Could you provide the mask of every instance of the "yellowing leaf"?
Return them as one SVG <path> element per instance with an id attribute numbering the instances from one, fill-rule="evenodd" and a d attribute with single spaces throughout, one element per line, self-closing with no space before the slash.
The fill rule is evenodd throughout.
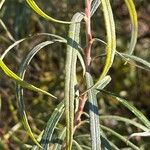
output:
<path id="1" fill-rule="evenodd" d="M 55 19 L 43 12 L 38 6 L 35 2 L 34 0 L 26 0 L 29 6 L 38 14 L 44 18 L 50 21 L 58 23 L 67 24 L 71 24 L 72 22 L 63 21 Z"/>
<path id="2" fill-rule="evenodd" d="M 48 92 L 45 91 L 39 88 L 35 87 L 35 86 L 24 81 L 12 71 L 6 66 L 2 59 L 0 59 L 0 67 L 6 75 L 15 81 L 23 87 L 36 92 L 40 92 L 47 95 L 52 97 L 56 99 L 56 97 Z"/>

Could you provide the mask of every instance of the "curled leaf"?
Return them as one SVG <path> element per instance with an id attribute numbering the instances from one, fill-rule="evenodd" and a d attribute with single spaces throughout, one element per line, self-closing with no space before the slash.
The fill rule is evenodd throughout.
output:
<path id="1" fill-rule="evenodd" d="M 43 12 L 38 6 L 34 0 L 26 0 L 29 6 L 38 14 L 44 18 L 50 21 L 58 23 L 67 24 L 71 24 L 72 22 L 63 21 L 55 19 L 52 17 Z"/>
<path id="2" fill-rule="evenodd" d="M 113 62 L 115 54 L 116 46 L 116 40 L 115 25 L 112 11 L 111 7 L 110 2 L 109 0 L 101 0 L 103 9 L 104 16 L 106 29 L 107 35 L 107 42 L 106 51 L 107 53 L 105 65 L 102 73 L 100 76 L 99 80 L 103 79 L 107 74 L 107 73 L 109 70 Z"/>
<path id="3" fill-rule="evenodd" d="M 5 74 L 13 80 L 17 82 L 17 83 L 23 87 L 36 92 L 40 92 L 47 95 L 52 97 L 56 99 L 57 99 L 57 98 L 48 92 L 45 91 L 39 88 L 35 87 L 35 86 L 24 81 L 12 71 L 6 66 L 2 59 L 0 59 L 0 67 Z"/>
<path id="4" fill-rule="evenodd" d="M 134 51 L 137 40 L 138 32 L 138 26 L 137 15 L 135 7 L 133 0 L 125 0 L 126 5 L 129 11 L 131 22 L 131 26 L 132 30 L 131 35 L 131 39 L 129 47 L 129 49 L 128 53 L 131 55 L 133 52 Z"/>

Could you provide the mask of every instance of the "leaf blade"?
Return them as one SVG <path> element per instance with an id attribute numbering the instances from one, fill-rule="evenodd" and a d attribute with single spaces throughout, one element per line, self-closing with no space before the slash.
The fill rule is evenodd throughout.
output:
<path id="1" fill-rule="evenodd" d="M 73 22 L 69 22 L 55 19 L 52 17 L 43 12 L 38 6 L 34 0 L 26 0 L 29 6 L 38 14 L 44 18 L 50 21 L 63 24 L 70 24 Z"/>

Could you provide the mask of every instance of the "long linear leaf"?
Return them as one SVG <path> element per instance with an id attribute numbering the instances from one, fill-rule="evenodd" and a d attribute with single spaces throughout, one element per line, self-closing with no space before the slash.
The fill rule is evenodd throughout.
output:
<path id="1" fill-rule="evenodd" d="M 1 58 L 0 60 L 0 67 L 7 76 L 11 78 L 11 79 L 15 81 L 23 87 L 36 92 L 40 92 L 47 95 L 52 97 L 56 99 L 57 99 L 57 98 L 48 92 L 45 91 L 39 88 L 35 87 L 35 86 L 24 81 L 18 76 L 8 68 L 2 60 Z"/>
<path id="2" fill-rule="evenodd" d="M 126 107 L 136 116 L 137 116 L 137 117 L 144 125 L 148 127 L 149 130 L 150 128 L 150 121 L 136 108 L 130 103 L 126 100 L 117 96 L 113 93 L 107 91 L 101 90 L 100 91 L 108 95 L 117 100 Z"/>
<path id="3" fill-rule="evenodd" d="M 64 43 L 68 42 L 67 41 L 66 39 L 60 36 L 54 34 L 46 33 L 37 33 L 37 34 L 26 37 L 15 42 L 6 49 L 3 53 L 0 58 L 3 60 L 7 53 L 11 50 L 16 46 L 26 40 L 30 39 L 34 37 L 43 36 L 47 36 L 58 39 L 65 42 Z"/>
<path id="4" fill-rule="evenodd" d="M 43 42 L 34 47 L 25 57 L 21 63 L 21 65 L 19 67 L 19 75 L 22 80 L 23 80 L 26 72 L 26 70 L 33 57 L 34 57 L 36 53 L 40 51 L 40 50 L 46 46 L 47 46 L 54 43 L 53 41 L 46 41 L 44 42 Z M 17 93 L 17 97 L 20 113 L 22 121 L 22 122 L 24 126 L 27 131 L 27 132 L 30 136 L 33 141 L 35 141 L 35 138 L 29 125 L 25 109 L 23 94 L 23 90 L 20 85 L 17 85 L 16 87 Z"/>
<path id="5" fill-rule="evenodd" d="M 105 65 L 103 70 L 100 76 L 99 80 L 100 80 L 106 76 L 113 62 L 115 54 L 116 46 L 116 40 L 115 25 L 112 11 L 111 7 L 110 2 L 109 0 L 101 0 L 103 9 L 104 16 L 106 29 L 107 35 L 107 48 L 106 46 L 107 55 Z"/>
<path id="6" fill-rule="evenodd" d="M 141 58 L 134 55 L 132 55 L 124 53 L 118 52 L 116 49 L 115 54 L 116 52 L 117 56 L 119 56 L 124 59 L 124 60 L 132 65 L 136 65 L 134 66 L 138 67 L 142 69 L 148 70 L 150 69 L 146 69 L 146 68 L 136 64 L 134 64 L 130 61 L 132 60 L 142 64 L 143 65 L 149 68 L 150 68 L 150 63 L 147 61 Z M 94 38 L 93 42 L 94 41 L 97 41 L 102 43 L 106 45 L 108 44 L 104 41 L 98 38 Z M 96 58 L 100 57 L 101 56 L 97 56 Z M 105 54 L 104 55 L 105 57 Z"/>
<path id="7" fill-rule="evenodd" d="M 76 146 L 76 150 L 84 150 L 82 148 L 77 141 L 73 140 L 74 145 Z"/>
<path id="8" fill-rule="evenodd" d="M 64 101 L 62 101 L 55 109 L 47 123 L 47 124 L 42 137 L 40 143 L 42 147 L 43 150 L 49 150 L 49 145 L 51 142 L 53 133 L 56 126 L 60 118 L 64 112 Z M 38 150 L 39 149 L 36 145 L 34 148 L 34 150 Z"/>
<path id="9" fill-rule="evenodd" d="M 26 38 L 22 38 L 24 39 L 21 39 L 15 42 L 6 49 L 3 53 L 0 58 L 3 60 L 7 53 L 16 46 L 25 40 L 26 40 Z"/>
<path id="10" fill-rule="evenodd" d="M 124 137 L 118 133 L 111 129 L 105 126 L 101 125 L 101 127 L 102 129 L 107 131 L 111 133 L 111 134 L 115 136 L 119 139 L 126 143 L 128 145 L 133 149 L 136 150 L 140 150 L 138 147 L 129 141 Z"/>
<path id="11" fill-rule="evenodd" d="M 101 139 L 102 145 L 102 149 L 107 150 L 111 150 L 111 146 L 109 141 L 104 135 L 104 133 L 103 135 L 101 131 Z"/>
<path id="12" fill-rule="evenodd" d="M 60 133 L 58 136 L 58 140 L 59 142 L 55 144 L 54 150 L 61 150 L 62 145 L 60 144 L 60 140 L 63 144 L 63 140 L 64 142 L 66 132 L 66 128 L 64 128 Z"/>
<path id="13" fill-rule="evenodd" d="M 101 81 L 96 88 L 99 89 L 103 89 L 110 83 L 111 79 L 112 78 L 108 75 L 104 77 Z M 96 91 L 96 95 L 98 92 L 99 91 Z"/>
<path id="14" fill-rule="evenodd" d="M 150 62 L 147 61 L 141 58 L 136 56 L 123 53 L 117 52 L 117 54 L 122 56 L 128 59 L 128 58 L 142 64 L 143 65 L 149 68 L 150 68 Z"/>
<path id="15" fill-rule="evenodd" d="M 101 136 L 102 136 L 106 139 L 109 144 L 107 144 L 111 146 L 110 150 L 111 149 L 113 148 L 115 150 L 119 150 L 119 148 L 112 142 L 107 138 L 105 132 L 104 134 L 103 130 L 101 130 Z"/>
<path id="16" fill-rule="evenodd" d="M 138 128 L 139 128 L 144 131 L 149 131 L 149 129 L 148 128 L 144 126 L 139 123 L 136 122 L 136 121 L 123 117 L 112 115 L 102 115 L 104 116 L 100 116 L 100 120 L 106 119 L 110 120 L 108 119 L 111 119 L 119 121 L 130 124 Z"/>
<path id="17" fill-rule="evenodd" d="M 1 0 L 0 5 L 0 9 L 1 9 L 5 1 L 6 0 Z"/>
<path id="18" fill-rule="evenodd" d="M 129 139 L 133 137 L 150 137 L 150 131 L 145 131 L 147 132 L 134 133 L 130 135 L 128 139 Z"/>
<path id="19" fill-rule="evenodd" d="M 9 31 L 8 29 L 2 20 L 0 18 L 0 23 L 5 31 L 10 40 L 14 41 L 15 42 L 16 41 L 12 35 Z"/>
<path id="20" fill-rule="evenodd" d="M 93 15 L 101 3 L 101 0 L 92 0 L 91 11 L 91 17 Z"/>
<path id="21" fill-rule="evenodd" d="M 43 148 L 43 150 L 48 150 L 49 148 L 49 144 L 51 141 L 54 130 L 57 124 L 60 119 L 60 118 L 64 112 L 64 101 L 62 101 L 57 107 L 51 116 L 47 123 L 46 128 L 44 131 L 43 138 L 42 136 L 41 142 L 40 142 Z"/>
<path id="22" fill-rule="evenodd" d="M 72 22 L 63 21 L 55 19 L 43 12 L 38 6 L 34 0 L 26 0 L 29 6 L 38 14 L 44 18 L 50 21 L 58 23 L 67 24 L 71 24 Z"/>
<path id="23" fill-rule="evenodd" d="M 80 23 L 73 23 L 75 24 L 71 24 L 69 30 L 67 46 L 66 66 L 65 87 L 65 104 L 66 122 L 66 148 L 67 150 L 71 150 L 73 139 L 74 120 L 74 105 L 75 93 L 76 75 L 76 67 L 77 55 L 79 39 L 80 27 Z M 83 16 L 81 13 L 77 13 L 73 16 L 72 21 L 73 22 L 81 22 L 82 18 L 83 20 Z"/>
<path id="24" fill-rule="evenodd" d="M 130 54 L 130 56 L 133 52 L 134 51 L 137 40 L 138 30 L 138 24 L 137 15 L 135 7 L 133 0 L 125 0 L 125 3 L 129 11 L 131 22 L 132 33 L 131 34 L 131 41 L 130 42 L 128 54 Z"/>
<path id="25" fill-rule="evenodd" d="M 100 150 L 101 148 L 100 130 L 100 127 L 96 125 L 98 125 L 100 123 L 99 120 L 98 106 L 97 101 L 95 89 L 90 89 L 88 92 L 88 98 L 89 108 L 90 124 L 90 129 L 92 144 L 92 150 L 96 150 L 98 149 Z M 92 87 L 94 83 L 93 84 L 93 80 L 90 74 L 91 73 L 86 72 L 86 75 L 85 73 L 87 88 L 88 88 Z"/>

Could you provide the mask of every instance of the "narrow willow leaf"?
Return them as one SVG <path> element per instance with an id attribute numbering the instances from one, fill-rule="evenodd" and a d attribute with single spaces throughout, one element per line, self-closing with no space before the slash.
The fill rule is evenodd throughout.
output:
<path id="1" fill-rule="evenodd" d="M 117 54 L 122 56 L 128 59 L 128 58 L 142 64 L 143 65 L 149 68 L 150 68 L 150 62 L 147 61 L 141 58 L 136 56 L 123 53 L 117 52 Z"/>
<path id="2" fill-rule="evenodd" d="M 88 97 L 89 108 L 90 124 L 90 131 L 92 143 L 92 150 L 96 150 L 98 149 L 100 150 L 101 148 L 100 130 L 100 127 L 97 125 L 100 124 L 99 119 L 98 107 L 96 95 L 95 89 L 91 89 L 88 91 L 88 95 L 87 99 Z M 89 88 L 93 86 L 93 80 L 91 76 L 87 71 L 85 75 L 86 79 L 87 88 Z"/>
<path id="3" fill-rule="evenodd" d="M 81 94 L 83 95 L 88 92 L 88 91 L 93 89 L 97 89 L 97 91 L 95 91 L 96 93 L 96 95 L 99 91 L 98 90 L 103 89 L 110 83 L 111 79 L 112 78 L 108 75 L 106 76 L 101 80 L 97 80 L 99 81 L 96 83 L 97 84 L 91 87 L 83 93 Z"/>
<path id="4" fill-rule="evenodd" d="M 104 136 L 103 135 L 102 133 L 101 135 L 101 139 L 102 145 L 102 149 L 107 150 L 111 150 L 111 147 L 108 139 Z"/>
<path id="5" fill-rule="evenodd" d="M 16 46 L 25 40 L 27 39 L 25 38 L 22 39 L 17 41 L 8 47 L 3 53 L 0 58 L 1 59 L 3 60 L 7 53 Z"/>
<path id="6" fill-rule="evenodd" d="M 130 135 L 128 139 L 132 138 L 133 137 L 150 137 L 150 131 L 145 132 L 135 133 L 134 133 Z"/>
<path id="7" fill-rule="evenodd" d="M 44 131 L 44 129 L 37 138 L 38 143 L 42 138 Z M 30 149 L 35 150 L 37 149 L 37 145 L 33 146 L 32 144 L 30 147 Z M 41 147 L 42 147 L 42 146 L 41 145 Z"/>
<path id="8" fill-rule="evenodd" d="M 121 57 L 121 58 L 127 62 L 129 64 L 138 68 L 148 71 L 150 71 L 150 68 L 149 68 L 146 66 L 141 65 L 137 64 L 137 62 L 128 58 L 124 56 L 120 53 L 116 51 L 117 56 Z M 130 56 L 132 56 L 131 54 Z"/>
<path id="9" fill-rule="evenodd" d="M 85 150 L 91 150 L 91 148 L 90 147 L 85 145 L 81 145 L 81 147 Z"/>
<path id="10" fill-rule="evenodd" d="M 98 83 L 96 88 L 99 89 L 103 89 L 110 83 L 111 79 L 112 78 L 108 75 L 104 77 L 99 83 L 99 85 Z M 96 95 L 98 92 L 97 90 Z"/>
<path id="11" fill-rule="evenodd" d="M 84 150 L 82 148 L 77 141 L 73 140 L 73 144 L 76 146 L 76 150 Z"/>
<path id="12" fill-rule="evenodd" d="M 21 65 L 19 67 L 19 75 L 22 80 L 23 80 L 26 72 L 26 70 L 33 57 L 34 57 L 36 53 L 40 51 L 40 50 L 46 46 L 47 46 L 54 43 L 55 42 L 50 41 L 47 41 L 43 42 L 34 47 L 25 57 L 21 63 Z M 16 89 L 17 91 L 17 97 L 20 113 L 22 121 L 22 122 L 24 126 L 27 131 L 27 132 L 30 136 L 33 141 L 35 141 L 35 138 L 33 134 L 29 125 L 25 109 L 23 94 L 23 90 L 20 85 L 17 85 Z"/>
<path id="13" fill-rule="evenodd" d="M 107 131 L 118 138 L 119 139 L 126 143 L 128 145 L 133 149 L 136 150 L 140 150 L 138 147 L 129 141 L 127 140 L 129 139 L 127 139 L 120 134 L 109 128 L 105 126 L 101 125 L 101 128 L 106 131 Z"/>
<path id="14" fill-rule="evenodd" d="M 64 101 L 62 101 L 55 109 L 47 123 L 46 127 L 43 134 L 42 138 L 40 142 L 41 145 L 43 150 L 49 150 L 49 145 L 52 141 L 50 140 L 52 140 L 52 136 L 55 128 L 62 115 L 64 112 Z M 34 147 L 34 150 L 38 150 L 39 149 L 36 145 L 36 147 Z"/>
<path id="15" fill-rule="evenodd" d="M 99 6 L 101 2 L 101 0 L 92 0 L 91 11 L 91 17 L 93 15 Z"/>
<path id="16" fill-rule="evenodd" d="M 50 21 L 58 23 L 66 24 L 70 24 L 73 22 L 68 22 L 55 19 L 45 13 L 39 8 L 34 0 L 26 0 L 29 6 L 38 14 L 44 18 Z"/>
<path id="17" fill-rule="evenodd" d="M 129 11 L 131 22 L 132 31 L 131 36 L 131 41 L 130 42 L 128 54 L 130 54 L 130 56 L 133 52 L 134 51 L 137 40 L 138 30 L 138 26 L 137 15 L 135 7 L 133 0 L 125 0 L 125 3 Z"/>
<path id="18" fill-rule="evenodd" d="M 10 40 L 12 40 L 14 43 L 16 41 L 12 35 L 9 31 L 8 29 L 2 20 L 0 18 L 0 23 L 5 31 Z"/>
<path id="19" fill-rule="evenodd" d="M 144 125 L 148 127 L 149 130 L 150 128 L 150 121 L 136 108 L 130 103 L 126 100 L 117 96 L 114 94 L 110 92 L 102 90 L 99 90 L 106 94 L 112 97 L 120 102 L 122 103 L 120 104 L 122 104 L 126 107 L 138 118 L 139 118 L 139 119 Z"/>
<path id="20" fill-rule="evenodd" d="M 101 130 L 101 136 L 102 136 L 106 139 L 108 143 L 111 147 L 110 149 L 119 150 L 119 148 L 112 142 L 107 138 L 105 132 L 104 134 L 103 130 Z"/>
<path id="21" fill-rule="evenodd" d="M 110 2 L 109 0 L 101 0 L 102 4 L 103 11 L 104 15 L 105 23 L 107 35 L 107 45 L 106 49 L 107 53 L 105 65 L 103 70 L 100 76 L 99 80 L 103 79 L 107 74 L 107 73 L 112 65 L 114 59 L 116 47 L 116 40 L 115 25 L 112 11 L 111 7 Z"/>
<path id="22" fill-rule="evenodd" d="M 124 60 L 130 64 L 142 69 L 149 71 L 150 70 L 146 68 L 146 67 L 150 68 L 150 63 L 145 60 L 142 59 L 142 58 L 132 55 L 124 53 L 118 52 L 116 49 L 115 54 L 116 52 L 117 56 L 119 56 L 124 59 Z M 94 38 L 93 41 L 97 41 L 102 43 L 106 45 L 108 44 L 104 41 L 98 38 Z M 145 66 L 145 67 L 132 63 L 132 60 L 137 62 L 140 63 Z M 104 55 L 96 56 L 94 59 L 98 58 L 102 56 L 105 56 L 105 53 Z"/>
<path id="23" fill-rule="evenodd" d="M 54 150 L 61 150 L 62 145 L 65 138 L 66 130 L 66 128 L 65 128 L 61 131 L 63 132 L 60 132 L 58 136 L 58 140 L 57 144 L 55 144 Z M 61 142 L 61 143 L 60 144 L 60 142 Z"/>
<path id="24" fill-rule="evenodd" d="M 65 72 L 66 70 L 65 81 L 65 104 L 66 122 L 66 148 L 67 150 L 71 150 L 72 146 L 73 139 L 74 121 L 74 111 L 75 97 L 75 93 L 76 75 L 76 65 L 78 50 L 79 41 L 80 27 L 80 23 L 82 19 L 83 19 L 83 15 L 81 13 L 77 13 L 73 16 L 72 21 L 73 22 L 79 22 L 79 23 L 71 24 L 69 28 L 68 40 L 67 45 L 66 67 Z"/>
<path id="25" fill-rule="evenodd" d="M 36 92 L 40 92 L 47 95 L 52 97 L 56 99 L 57 99 L 57 98 L 48 92 L 45 91 L 32 85 L 33 84 L 30 84 L 24 81 L 18 76 L 8 68 L 2 60 L 1 58 L 0 60 L 0 67 L 5 74 L 6 75 L 23 87 Z"/>
<path id="26" fill-rule="evenodd" d="M 107 43 L 101 39 L 97 38 L 93 38 L 93 42 L 96 41 L 103 43 L 101 44 L 107 45 Z"/>
<path id="27" fill-rule="evenodd" d="M 148 128 L 144 126 L 139 123 L 136 122 L 136 121 L 123 117 L 112 115 L 102 115 L 104 116 L 100 116 L 100 120 L 106 119 L 110 120 L 111 119 L 123 122 L 129 124 L 130 124 L 138 128 L 139 128 L 144 131 L 149 131 L 149 129 Z"/>
<path id="28" fill-rule="evenodd" d="M 2 7 L 5 1 L 6 0 L 1 0 L 0 5 L 0 11 Z"/>
<path id="29" fill-rule="evenodd" d="M 78 58 L 80 61 L 83 71 L 83 77 L 85 75 L 86 69 L 85 63 L 81 54 L 78 52 Z"/>
<path id="30" fill-rule="evenodd" d="M 3 60 L 7 53 L 11 50 L 16 46 L 24 41 L 34 37 L 43 36 L 47 36 L 58 39 L 65 43 L 67 43 L 67 40 L 64 38 L 60 36 L 54 34 L 44 33 L 37 33 L 37 34 L 30 36 L 27 37 L 19 40 L 15 42 L 6 49 L 3 53 L 0 58 Z"/>

